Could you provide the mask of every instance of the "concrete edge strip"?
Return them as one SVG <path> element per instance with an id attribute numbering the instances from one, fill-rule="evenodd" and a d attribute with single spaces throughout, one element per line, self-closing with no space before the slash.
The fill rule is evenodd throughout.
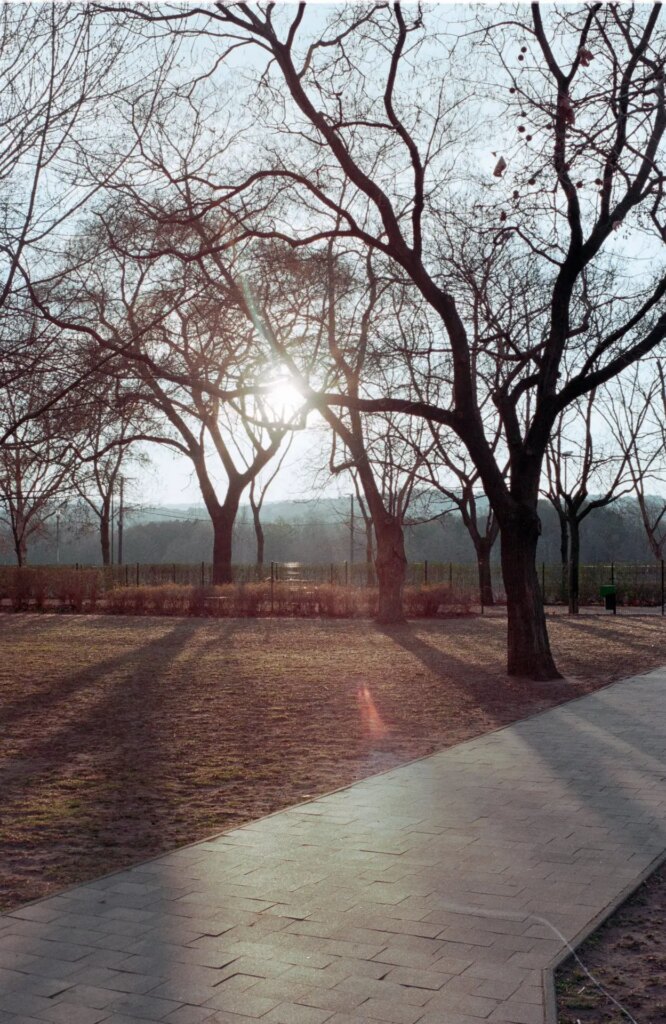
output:
<path id="1" fill-rule="evenodd" d="M 666 862 L 666 848 L 654 860 L 650 862 L 636 878 L 632 880 L 571 940 L 570 946 L 563 949 L 542 972 L 542 984 L 544 995 L 545 1024 L 558 1024 L 557 992 L 555 984 L 555 973 L 572 954 L 572 950 L 577 951 L 594 932 L 612 916 L 638 889 L 644 882 Z"/>

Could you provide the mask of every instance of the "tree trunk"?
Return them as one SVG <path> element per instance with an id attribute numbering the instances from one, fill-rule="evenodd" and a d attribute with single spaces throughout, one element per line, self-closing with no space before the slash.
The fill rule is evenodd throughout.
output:
<path id="1" fill-rule="evenodd" d="M 569 570 L 568 576 L 569 580 L 569 614 L 578 614 L 579 610 L 579 572 L 580 550 L 579 523 L 574 517 L 569 522 L 570 545 L 569 562 L 568 566 Z"/>
<path id="2" fill-rule="evenodd" d="M 17 563 L 18 567 L 26 566 L 28 561 L 27 554 L 27 544 L 24 538 L 15 540 L 15 551 L 17 559 Z"/>
<path id="3" fill-rule="evenodd" d="M 507 670 L 509 675 L 526 677 L 538 681 L 561 679 L 551 653 L 536 565 L 536 554 L 540 523 L 535 510 L 525 508 L 521 514 L 515 514 L 501 523 L 501 554 L 503 577 L 507 600 L 508 626 L 508 655 Z"/>
<path id="4" fill-rule="evenodd" d="M 111 564 L 110 551 L 110 527 L 109 508 L 102 508 L 100 519 L 100 537 L 102 556 L 102 562 L 105 567 Z"/>
<path id="5" fill-rule="evenodd" d="M 260 519 L 260 509 L 253 505 L 252 508 L 254 527 L 256 540 L 256 565 L 261 571 L 264 563 L 265 541 L 264 531 Z"/>
<path id="6" fill-rule="evenodd" d="M 559 512 L 560 532 L 560 547 L 561 569 L 561 601 L 564 603 L 567 599 L 568 590 L 567 583 L 567 574 L 569 558 L 569 537 L 568 522 L 565 515 Z"/>
<path id="7" fill-rule="evenodd" d="M 378 586 L 378 608 L 377 621 L 384 624 L 405 622 L 403 598 L 407 562 L 404 547 L 404 536 L 401 523 L 394 520 L 390 520 L 381 524 L 374 523 L 377 543 L 377 552 L 375 562 Z"/>
<path id="8" fill-rule="evenodd" d="M 212 581 L 214 585 L 233 583 L 232 556 L 233 530 L 234 526 L 236 509 L 232 511 L 224 507 L 220 511 L 212 520 L 214 533 Z"/>
<path id="9" fill-rule="evenodd" d="M 374 584 L 373 565 L 374 556 L 373 541 L 373 528 L 371 520 L 366 520 L 366 559 L 367 573 L 366 578 L 367 586 L 370 587 Z"/>
<path id="10" fill-rule="evenodd" d="M 493 606 L 495 602 L 492 586 L 490 555 L 491 545 L 488 538 L 483 537 L 476 546 L 476 550 L 478 567 L 480 603 L 484 606 Z"/>

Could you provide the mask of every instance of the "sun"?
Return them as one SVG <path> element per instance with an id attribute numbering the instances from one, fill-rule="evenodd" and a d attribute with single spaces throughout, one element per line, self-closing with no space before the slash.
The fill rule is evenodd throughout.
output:
<path id="1" fill-rule="evenodd" d="M 270 382 L 269 389 L 266 395 L 266 401 L 272 415 L 282 421 L 287 421 L 293 418 L 305 404 L 306 398 L 290 378 L 284 377 Z"/>

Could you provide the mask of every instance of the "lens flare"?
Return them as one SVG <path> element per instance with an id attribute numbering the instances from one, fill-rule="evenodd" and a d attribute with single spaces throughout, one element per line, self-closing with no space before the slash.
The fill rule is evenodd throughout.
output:
<path id="1" fill-rule="evenodd" d="M 391 728 L 385 723 L 376 707 L 375 703 L 369 688 L 367 685 L 359 685 L 356 694 L 360 714 L 361 722 L 366 733 L 373 739 L 378 739 L 387 735 Z"/>

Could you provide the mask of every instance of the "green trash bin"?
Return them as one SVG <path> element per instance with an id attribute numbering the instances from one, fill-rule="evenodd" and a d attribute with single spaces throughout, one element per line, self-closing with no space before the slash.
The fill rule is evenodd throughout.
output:
<path id="1" fill-rule="evenodd" d="M 617 607 L 616 606 L 617 587 L 613 584 L 609 585 L 602 585 L 600 588 L 600 596 L 605 599 L 605 609 L 611 611 L 616 614 Z"/>

